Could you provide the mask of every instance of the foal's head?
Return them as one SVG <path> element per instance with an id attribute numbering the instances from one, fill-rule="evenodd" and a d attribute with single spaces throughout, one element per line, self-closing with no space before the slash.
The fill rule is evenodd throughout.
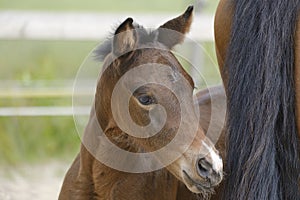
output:
<path id="1" fill-rule="evenodd" d="M 220 183 L 222 176 L 222 161 L 212 143 L 206 138 L 203 130 L 198 125 L 198 114 L 193 102 L 193 94 L 194 84 L 192 79 L 185 71 L 171 51 L 174 46 L 182 42 L 191 25 L 193 7 L 189 7 L 182 15 L 167 22 L 155 30 L 149 31 L 134 23 L 131 18 L 126 19 L 116 30 L 114 36 L 100 47 L 96 52 L 98 56 L 104 59 L 104 67 L 98 83 L 95 102 L 96 113 L 99 124 L 110 141 L 120 148 L 132 153 L 152 153 L 158 162 L 166 167 L 170 172 L 187 186 L 192 192 L 197 193 L 208 191 L 214 186 Z M 145 161 L 148 166 L 153 165 L 155 170 L 155 164 Z M 135 163 L 129 163 L 134 168 Z M 130 162 L 130 158 L 123 158 Z"/>

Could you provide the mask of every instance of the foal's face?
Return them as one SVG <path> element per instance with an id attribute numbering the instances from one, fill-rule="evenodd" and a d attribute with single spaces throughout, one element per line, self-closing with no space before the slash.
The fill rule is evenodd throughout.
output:
<path id="1" fill-rule="evenodd" d="M 205 134 L 201 127 L 198 127 L 199 118 L 198 109 L 194 109 L 193 94 L 194 84 L 192 79 L 185 71 L 170 50 L 175 45 L 179 43 L 184 39 L 184 35 L 189 29 L 191 22 L 192 7 L 188 9 L 184 14 L 166 23 L 157 30 L 146 34 L 144 29 L 140 30 L 132 24 L 132 19 L 128 19 L 119 26 L 113 40 L 112 51 L 108 59 L 113 62 L 107 67 L 116 71 L 110 81 L 114 82 L 113 87 L 121 89 L 115 89 L 111 87 L 111 110 L 106 113 L 112 113 L 113 122 L 107 122 L 108 126 L 114 123 L 138 146 L 146 152 L 154 152 L 163 149 L 168 149 L 155 156 L 162 163 L 167 163 L 170 156 L 175 158 L 172 163 L 166 166 L 168 170 L 188 187 L 193 192 L 198 193 L 208 191 L 214 186 L 220 183 L 222 176 L 222 160 L 215 149 L 213 144 L 205 137 Z M 128 112 L 123 110 L 123 99 L 127 107 Z M 175 31 L 168 32 L 165 28 L 171 29 Z"/>
<path id="2" fill-rule="evenodd" d="M 156 151 L 163 148 L 173 141 L 175 146 L 170 148 L 168 152 L 158 155 L 158 159 L 162 162 L 168 157 L 177 154 L 182 154 L 176 161 L 166 167 L 193 192 L 197 193 L 205 191 L 210 191 L 212 187 L 218 185 L 222 178 L 223 165 L 220 156 L 214 146 L 205 135 L 204 131 L 198 125 L 199 118 L 197 111 L 199 110 L 194 107 L 193 96 L 194 83 L 190 76 L 186 73 L 176 58 L 170 51 L 153 48 L 139 50 L 141 52 L 133 52 L 133 57 L 135 53 L 145 56 L 135 57 L 133 66 L 142 66 L 150 68 L 148 74 L 151 76 L 153 81 L 159 83 L 149 83 L 136 88 L 132 93 L 129 103 L 129 111 L 131 119 L 139 126 L 146 127 L 150 124 L 156 126 L 160 126 L 160 122 L 164 122 L 161 129 L 156 130 L 155 134 L 150 137 L 146 131 L 141 133 L 144 138 L 135 138 L 136 143 L 140 144 L 148 152 Z M 183 135 L 176 138 L 175 137 L 183 131 Z M 158 112 L 161 107 L 164 112 Z M 150 69 L 155 67 L 155 71 Z M 136 76 L 135 80 L 140 79 Z"/>

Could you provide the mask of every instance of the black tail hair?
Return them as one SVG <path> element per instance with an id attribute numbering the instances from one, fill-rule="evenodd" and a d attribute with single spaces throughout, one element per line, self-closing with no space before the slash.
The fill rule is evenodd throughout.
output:
<path id="1" fill-rule="evenodd" d="M 228 114 L 227 163 L 225 168 L 228 174 L 225 184 L 223 199 L 230 200 L 300 200 L 300 194 L 298 182 L 300 174 L 299 145 L 299 140 L 296 127 L 295 111 L 294 52 L 294 39 L 300 2 L 299 0 L 234 0 L 235 11 L 233 18 L 232 33 L 226 60 L 225 67 L 228 72 Z"/>

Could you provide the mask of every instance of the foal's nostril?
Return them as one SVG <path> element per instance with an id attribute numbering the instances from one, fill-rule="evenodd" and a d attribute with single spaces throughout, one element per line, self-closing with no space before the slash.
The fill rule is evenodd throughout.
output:
<path id="1" fill-rule="evenodd" d="M 198 160 L 197 165 L 197 169 L 200 176 L 206 179 L 210 176 L 213 171 L 212 168 L 212 164 L 208 162 L 205 158 L 202 158 Z"/>
<path id="2" fill-rule="evenodd" d="M 215 186 L 219 184 L 222 179 L 222 171 L 216 171 L 213 166 L 214 165 L 205 158 L 200 158 L 197 163 L 197 171 L 200 177 L 201 176 L 207 182 L 212 186 Z"/>

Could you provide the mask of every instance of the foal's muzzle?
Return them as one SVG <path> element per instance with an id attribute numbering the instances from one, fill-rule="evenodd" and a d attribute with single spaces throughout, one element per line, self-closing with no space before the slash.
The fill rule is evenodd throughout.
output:
<path id="1" fill-rule="evenodd" d="M 198 175 L 204 180 L 212 187 L 217 185 L 221 182 L 223 175 L 222 176 L 222 171 L 216 167 L 214 167 L 213 163 L 205 157 L 201 158 L 200 158 L 196 164 L 196 167 Z"/>

